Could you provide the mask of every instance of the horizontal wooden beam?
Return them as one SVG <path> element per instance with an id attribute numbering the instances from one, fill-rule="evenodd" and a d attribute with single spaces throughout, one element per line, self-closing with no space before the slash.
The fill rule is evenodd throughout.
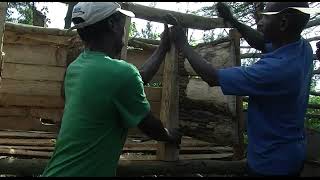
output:
<path id="1" fill-rule="evenodd" d="M 75 30 L 71 31 L 68 34 L 66 29 L 50 28 L 41 27 L 29 25 L 17 23 L 7 22 L 6 21 L 5 28 L 7 30 L 13 31 L 21 33 L 38 34 L 50 35 L 61 36 L 72 36 L 77 35 L 77 32 Z"/>
<path id="2" fill-rule="evenodd" d="M 177 19 L 181 24 L 184 28 L 188 28 L 204 30 L 208 30 L 218 28 L 229 28 L 232 26 L 224 22 L 222 18 L 213 18 L 205 17 L 189 14 L 172 11 L 155 8 L 150 7 L 136 4 L 132 3 L 124 2 L 125 3 L 121 3 L 122 8 L 133 12 L 134 13 L 136 18 L 143 19 L 148 21 L 152 21 L 161 23 L 165 23 L 166 22 L 164 18 L 165 15 L 170 13 L 171 14 L 177 18 Z"/>
<path id="3" fill-rule="evenodd" d="M 223 174 L 242 175 L 246 173 L 246 160 L 236 161 L 207 160 L 182 160 L 175 162 L 152 161 L 146 160 L 141 161 L 137 160 L 136 161 L 126 160 L 120 160 L 119 165 L 117 171 L 117 176 L 131 176 L 158 175 L 175 175 L 194 174 L 198 173 L 203 174 Z M 47 159 L 14 159 L 9 158 L 5 159 L 0 159 L 0 174 L 11 174 L 15 175 L 24 176 L 38 175 L 42 173 L 48 161 Z"/>

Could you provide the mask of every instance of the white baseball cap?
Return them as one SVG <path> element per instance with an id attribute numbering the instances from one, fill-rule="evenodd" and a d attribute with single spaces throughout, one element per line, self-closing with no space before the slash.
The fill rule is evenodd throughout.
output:
<path id="1" fill-rule="evenodd" d="M 117 12 L 119 12 L 127 16 L 131 17 L 135 17 L 135 15 L 133 12 L 121 9 L 121 7 L 118 3 L 114 2 L 78 2 L 74 7 L 72 13 L 72 19 L 78 17 L 83 19 L 85 21 L 80 23 L 76 24 L 68 30 L 68 31 L 85 27 L 91 25 L 104 19 L 108 17 Z"/>
<path id="2" fill-rule="evenodd" d="M 259 14 L 268 15 L 272 15 L 277 14 L 288 9 L 295 9 L 303 13 L 308 14 L 316 14 L 320 13 L 320 8 L 316 8 L 300 7 L 290 7 L 286 8 L 280 11 L 276 12 L 262 12 Z"/>

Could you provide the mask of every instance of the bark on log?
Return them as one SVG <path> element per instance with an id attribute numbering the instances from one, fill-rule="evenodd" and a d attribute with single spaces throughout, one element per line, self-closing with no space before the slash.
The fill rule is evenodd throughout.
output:
<path id="1" fill-rule="evenodd" d="M 169 174 L 173 176 L 175 175 L 184 174 L 187 172 L 191 174 L 194 173 L 213 174 L 227 174 L 242 175 L 246 173 L 246 160 L 236 161 L 207 160 L 182 160 L 175 162 L 149 161 L 140 161 L 120 160 L 119 165 L 117 171 L 117 176 L 128 176 L 126 177 L 135 176 L 139 176 L 152 175 L 156 174 L 165 175 Z M 12 174 L 21 176 L 25 176 L 38 175 L 42 173 L 48 161 L 49 160 L 43 159 L 0 159 L 0 170 L 1 174 Z"/>
<path id="2" fill-rule="evenodd" d="M 155 8 L 145 6 L 132 3 L 130 3 L 124 2 L 126 3 L 121 3 L 121 5 L 124 9 L 132 11 L 135 15 L 136 18 L 162 23 L 166 23 L 164 16 L 169 13 L 176 17 L 183 27 L 188 28 L 199 29 L 204 30 L 208 30 L 216 28 L 228 28 L 232 27 L 228 24 L 225 24 L 222 18 L 213 18 L 203 17 L 195 15 L 183 13 L 172 11 Z"/>

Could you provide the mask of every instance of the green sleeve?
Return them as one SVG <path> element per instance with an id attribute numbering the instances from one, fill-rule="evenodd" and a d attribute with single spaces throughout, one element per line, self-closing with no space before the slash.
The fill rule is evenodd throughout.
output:
<path id="1" fill-rule="evenodd" d="M 144 89 L 143 82 L 138 70 L 135 68 L 129 68 L 126 73 L 128 76 L 124 82 L 122 82 L 122 86 L 120 86 L 113 100 L 114 103 L 121 116 L 121 122 L 123 126 L 129 128 L 137 126 L 142 119 L 146 117 L 146 116 L 150 111 L 150 106 L 145 94 Z"/>

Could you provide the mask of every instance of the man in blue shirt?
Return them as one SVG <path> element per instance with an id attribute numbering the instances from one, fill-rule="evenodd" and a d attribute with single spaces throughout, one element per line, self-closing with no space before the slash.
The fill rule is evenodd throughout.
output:
<path id="1" fill-rule="evenodd" d="M 284 175 L 295 176 L 299 175 L 302 169 L 305 156 L 304 118 L 308 101 L 310 84 L 313 68 L 313 52 L 309 43 L 301 37 L 301 33 L 309 20 L 310 16 L 303 11 L 308 7 L 308 3 L 304 2 L 269 2 L 266 6 L 262 19 L 258 24 L 258 28 L 261 32 L 253 29 L 241 23 L 236 20 L 227 6 L 222 3 L 217 3 L 217 9 L 220 17 L 232 24 L 242 35 L 251 46 L 263 52 L 262 58 L 254 64 L 248 67 L 234 67 L 223 69 L 216 69 L 192 49 L 189 45 L 180 25 L 174 26 L 172 30 L 173 41 L 186 57 L 195 71 L 211 86 L 221 86 L 222 91 L 226 95 L 249 96 L 248 117 L 247 121 L 248 143 L 248 154 L 247 154 L 249 174 L 259 176 L 275 176 Z M 302 9 L 290 7 L 303 7 Z"/>

